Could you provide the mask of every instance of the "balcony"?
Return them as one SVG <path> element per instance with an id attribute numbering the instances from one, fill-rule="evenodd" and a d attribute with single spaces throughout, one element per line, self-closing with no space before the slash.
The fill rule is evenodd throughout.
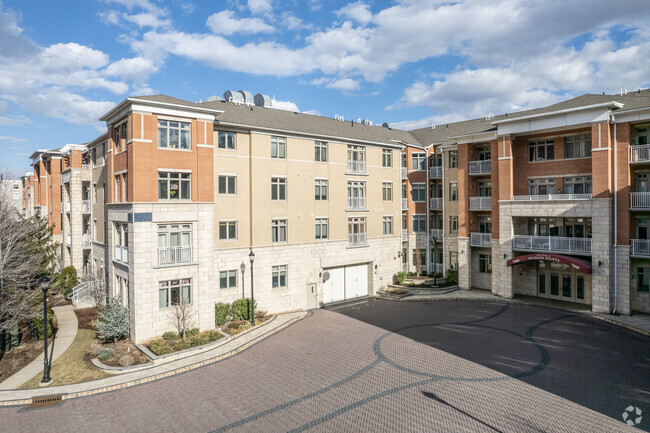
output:
<path id="1" fill-rule="evenodd" d="M 434 238 L 436 242 L 442 242 L 442 239 L 443 233 L 442 229 L 431 229 L 430 232 L 431 241 L 434 241 Z"/>
<path id="2" fill-rule="evenodd" d="M 472 232 L 470 235 L 470 246 L 485 247 L 491 247 L 491 233 L 485 233 Z"/>
<path id="3" fill-rule="evenodd" d="M 401 179 L 404 180 L 408 179 L 408 169 L 405 167 L 401 167 Z"/>
<path id="4" fill-rule="evenodd" d="M 348 211 L 361 210 L 366 210 L 366 197 L 348 197 L 347 209 Z"/>
<path id="5" fill-rule="evenodd" d="M 91 201 L 89 200 L 82 200 L 82 213 L 86 214 L 91 213 Z"/>
<path id="6" fill-rule="evenodd" d="M 352 160 L 348 160 L 347 163 L 347 173 L 350 174 L 366 174 L 366 162 L 364 161 Z"/>
<path id="7" fill-rule="evenodd" d="M 441 210 L 442 208 L 442 198 L 438 197 L 432 197 L 434 198 L 430 198 L 430 210 Z"/>
<path id="8" fill-rule="evenodd" d="M 479 161 L 469 161 L 469 175 L 476 175 L 489 174 L 491 171 L 491 160 L 483 160 Z"/>
<path id="9" fill-rule="evenodd" d="M 592 193 L 586 193 L 584 194 L 558 194 L 536 195 L 525 195 L 513 196 L 513 201 L 530 201 L 553 200 L 588 200 L 592 199 Z"/>
<path id="10" fill-rule="evenodd" d="M 650 145 L 635 145 L 630 147 L 630 163 L 650 162 Z"/>
<path id="11" fill-rule="evenodd" d="M 485 197 L 470 197 L 470 202 L 469 209 L 470 211 L 479 210 L 491 210 L 492 206 L 492 201 L 490 195 Z"/>
<path id="12" fill-rule="evenodd" d="M 642 239 L 631 239 L 631 256 L 640 257 L 646 257 L 650 258 L 650 240 Z"/>
<path id="13" fill-rule="evenodd" d="M 124 246 L 115 245 L 115 251 L 114 260 L 128 264 L 128 248 Z"/>
<path id="14" fill-rule="evenodd" d="M 630 195 L 630 209 L 639 209 L 641 210 L 650 209 L 650 192 L 631 192 Z"/>
<path id="15" fill-rule="evenodd" d="M 71 246 L 71 235 L 67 235 L 67 240 L 66 238 L 67 244 L 67 246 Z"/>
<path id="16" fill-rule="evenodd" d="M 551 236 L 538 236 L 516 235 L 512 241 L 512 248 L 515 250 L 520 250 L 544 252 L 557 252 L 581 254 L 591 254 L 592 250 L 592 238 L 563 237 Z"/>
<path id="17" fill-rule="evenodd" d="M 429 168 L 429 178 L 432 179 L 438 179 L 442 178 L 442 166 L 434 166 Z"/>
<path id="18" fill-rule="evenodd" d="M 158 265 L 168 265 L 173 264 L 188 263 L 192 261 L 192 245 L 186 246 L 180 246 L 164 247 L 158 248 Z"/>
<path id="19" fill-rule="evenodd" d="M 365 246 L 367 243 L 366 233 L 349 233 L 348 236 L 348 246 L 351 247 Z"/>
<path id="20" fill-rule="evenodd" d="M 84 234 L 82 237 L 82 248 L 85 249 L 89 249 L 91 248 L 92 238 L 90 234 Z"/>
<path id="21" fill-rule="evenodd" d="M 71 211 L 71 204 L 68 200 L 68 202 L 66 202 L 65 207 L 67 213 L 70 213 Z"/>
<path id="22" fill-rule="evenodd" d="M 408 210 L 408 199 L 406 198 L 402 198 L 401 201 L 401 208 L 403 211 Z"/>
<path id="23" fill-rule="evenodd" d="M 406 242 L 408 239 L 408 230 L 406 229 L 402 229 L 401 232 L 401 238 L 403 242 Z"/>

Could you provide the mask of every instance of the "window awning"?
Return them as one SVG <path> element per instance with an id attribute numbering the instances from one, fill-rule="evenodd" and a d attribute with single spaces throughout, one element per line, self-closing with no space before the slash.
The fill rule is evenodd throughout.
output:
<path id="1" fill-rule="evenodd" d="M 567 265 L 583 273 L 588 274 L 592 274 L 592 265 L 587 261 L 568 256 L 549 253 L 534 253 L 515 257 L 507 261 L 507 266 L 511 266 L 523 263 L 527 261 L 548 261 Z"/>

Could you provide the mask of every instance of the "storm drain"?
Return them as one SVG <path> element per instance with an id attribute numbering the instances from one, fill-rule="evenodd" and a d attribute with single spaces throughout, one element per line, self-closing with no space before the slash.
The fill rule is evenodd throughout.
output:
<path id="1" fill-rule="evenodd" d="M 27 409 L 40 408 L 44 407 L 55 406 L 61 403 L 63 395 L 52 395 L 46 396 L 36 397 L 32 398 L 32 403 L 26 407 Z"/>

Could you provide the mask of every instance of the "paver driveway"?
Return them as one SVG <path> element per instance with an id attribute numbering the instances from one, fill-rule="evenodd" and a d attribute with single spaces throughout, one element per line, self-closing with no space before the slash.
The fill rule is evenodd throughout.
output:
<path id="1" fill-rule="evenodd" d="M 552 330 L 562 322 L 581 322 L 559 311 L 496 303 L 394 303 L 371 301 L 330 311 L 322 310 L 229 359 L 173 377 L 115 392 L 68 400 L 56 407 L 28 410 L 18 407 L 0 408 L 0 431 L 120 431 L 274 432 L 278 431 L 367 432 L 537 431 L 635 431 L 620 421 L 526 382 L 555 366 L 554 344 L 562 345 L 562 332 Z M 447 353 L 461 346 L 476 357 L 473 362 L 460 356 Z M 435 347 L 436 335 L 445 335 L 447 352 Z M 647 340 L 626 349 L 640 351 L 647 358 Z M 352 318 L 341 312 L 362 318 L 375 317 L 378 327 Z M 645 375 L 642 391 L 647 392 L 647 371 L 640 365 L 637 373 Z M 430 326 L 450 319 L 466 324 Z M 616 370 L 618 353 L 612 352 L 610 370 Z M 573 366 L 560 362 L 557 367 L 571 373 Z M 489 357 L 487 366 L 481 365 L 480 352 Z M 582 330 L 597 332 L 599 326 L 585 326 Z M 453 309 L 459 309 L 458 316 L 445 316 Z M 504 364 L 505 374 L 498 372 L 500 364 Z M 406 328 L 396 333 L 384 330 Z M 605 334 L 618 329 L 602 329 Z"/>

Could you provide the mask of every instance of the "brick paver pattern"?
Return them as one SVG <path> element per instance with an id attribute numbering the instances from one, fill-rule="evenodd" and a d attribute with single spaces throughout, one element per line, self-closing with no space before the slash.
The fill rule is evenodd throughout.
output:
<path id="1" fill-rule="evenodd" d="M 408 338 L 331 311 L 321 310 L 231 358 L 183 374 L 119 391 L 67 400 L 55 407 L 27 410 L 23 407 L 0 408 L 0 431 L 18 432 L 52 431 L 137 432 L 147 431 L 168 432 L 472 432 L 515 431 L 519 432 L 638 431 L 617 420 L 514 378 L 533 375 L 553 362 L 545 348 L 535 340 L 535 333 L 551 322 L 546 320 L 524 329 L 499 331 L 496 324 L 506 309 L 492 302 L 485 317 L 467 321 L 489 327 L 494 324 L 495 332 L 505 335 L 521 334 L 527 346 L 520 366 L 507 375 Z M 432 332 L 423 326 L 411 328 L 413 332 Z M 463 324 L 449 327 L 462 333 Z"/>

